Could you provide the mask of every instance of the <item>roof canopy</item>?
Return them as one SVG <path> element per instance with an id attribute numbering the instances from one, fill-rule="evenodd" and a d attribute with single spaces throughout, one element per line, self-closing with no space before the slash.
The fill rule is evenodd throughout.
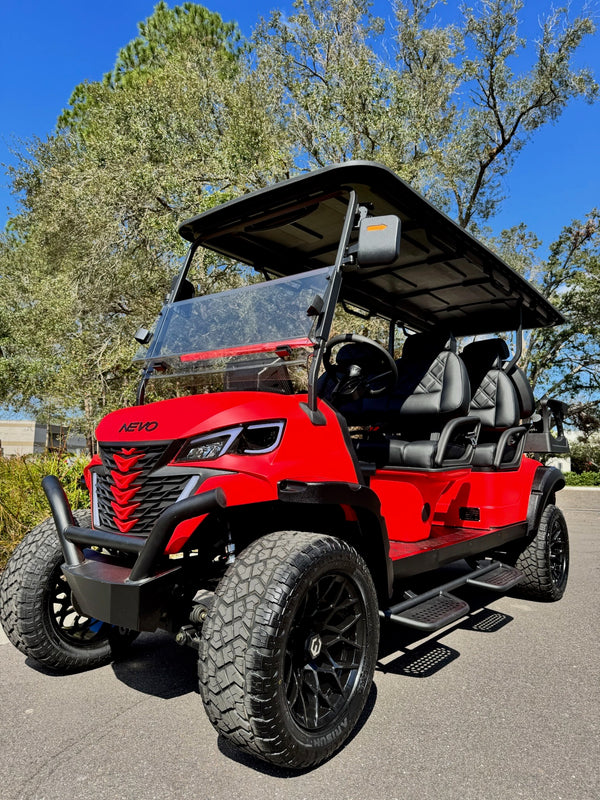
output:
<path id="1" fill-rule="evenodd" d="M 367 205 L 372 216 L 397 214 L 402 220 L 402 239 L 399 259 L 390 266 L 364 268 L 344 274 L 341 298 L 372 313 L 398 320 L 420 331 L 441 326 L 460 336 L 518 329 L 520 318 L 524 328 L 544 327 L 563 323 L 563 317 L 539 292 L 496 255 L 432 205 L 387 168 L 376 163 L 356 161 L 328 167 L 300 176 L 238 198 L 182 223 L 178 231 L 184 238 L 276 276 L 285 276 L 334 263 L 350 191 L 355 190 L 360 205 Z"/>

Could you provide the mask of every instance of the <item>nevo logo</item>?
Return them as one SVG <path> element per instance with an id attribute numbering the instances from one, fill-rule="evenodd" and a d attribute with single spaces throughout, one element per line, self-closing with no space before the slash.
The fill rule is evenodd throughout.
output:
<path id="1" fill-rule="evenodd" d="M 158 421 L 139 422 L 124 423 L 119 430 L 119 432 L 141 432 L 145 431 L 149 432 L 154 431 L 158 426 Z"/>

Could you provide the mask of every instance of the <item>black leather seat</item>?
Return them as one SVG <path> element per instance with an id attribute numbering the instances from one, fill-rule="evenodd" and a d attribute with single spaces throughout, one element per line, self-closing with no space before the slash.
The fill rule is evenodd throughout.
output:
<path id="1" fill-rule="evenodd" d="M 392 392 L 380 397 L 368 398 L 340 409 L 351 424 L 378 423 L 389 435 L 358 442 L 357 451 L 361 459 L 378 465 L 423 469 L 459 467 L 468 465 L 473 449 L 472 435 L 476 435 L 478 424 L 464 416 L 468 411 L 470 399 L 470 386 L 465 366 L 456 353 L 457 347 L 455 338 L 447 332 L 419 333 L 408 337 L 403 348 L 402 356 L 397 362 L 398 380 Z"/>
<path id="2" fill-rule="evenodd" d="M 509 359 L 509 348 L 504 340 L 497 338 L 473 342 L 465 347 L 461 355 L 468 371 L 472 396 L 469 413 L 481 421 L 481 434 L 473 459 L 473 466 L 500 469 L 514 468 L 519 465 L 527 429 L 519 422 L 533 412 L 533 395 L 529 384 L 522 370 L 515 368 L 518 373 L 515 381 L 503 368 L 503 363 Z M 519 391 L 516 385 L 518 380 Z"/>

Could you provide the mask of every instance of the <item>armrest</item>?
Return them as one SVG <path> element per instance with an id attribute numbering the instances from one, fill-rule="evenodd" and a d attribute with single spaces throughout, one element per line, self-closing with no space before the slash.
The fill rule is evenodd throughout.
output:
<path id="1" fill-rule="evenodd" d="M 477 442 L 482 422 L 476 417 L 468 416 L 451 419 L 444 427 L 441 432 L 435 457 L 435 467 L 467 466 L 471 463 Z M 446 452 L 451 444 L 465 445 L 465 450 L 460 458 L 446 458 Z"/>
<path id="2" fill-rule="evenodd" d="M 515 467 L 519 465 L 524 448 L 525 442 L 525 436 L 529 430 L 529 426 L 520 426 L 510 428 L 503 432 L 499 440 L 497 445 L 493 463 L 494 469 L 505 469 Z M 503 461 L 503 458 L 508 448 L 514 446 L 515 448 L 515 455 L 508 461 Z"/>

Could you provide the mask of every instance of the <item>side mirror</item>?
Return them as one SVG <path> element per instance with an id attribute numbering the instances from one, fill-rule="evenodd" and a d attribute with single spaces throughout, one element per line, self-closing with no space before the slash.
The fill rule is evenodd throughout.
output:
<path id="1" fill-rule="evenodd" d="M 135 332 L 134 338 L 139 344 L 144 345 L 148 344 L 152 338 L 152 332 L 142 327 Z"/>
<path id="2" fill-rule="evenodd" d="M 401 231 L 401 219 L 393 214 L 379 217 L 365 217 L 360 221 L 357 255 L 358 267 L 382 266 L 389 265 L 396 261 L 400 253 Z"/>

